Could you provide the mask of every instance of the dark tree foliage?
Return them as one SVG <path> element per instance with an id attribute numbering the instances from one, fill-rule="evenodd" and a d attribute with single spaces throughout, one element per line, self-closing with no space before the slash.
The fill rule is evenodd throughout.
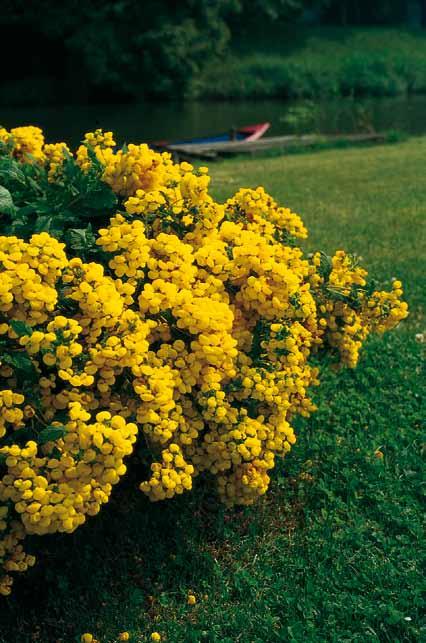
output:
<path id="1" fill-rule="evenodd" d="M 95 97 L 105 100 L 125 97 L 162 96 L 171 99 L 185 95 L 193 77 L 200 71 L 205 63 L 224 53 L 231 37 L 231 31 L 250 32 L 250 24 L 260 21 L 286 21 L 301 17 L 305 10 L 313 10 L 319 20 L 340 24 L 397 23 L 405 20 L 407 3 L 416 4 L 426 17 L 426 0 L 100 0 L 39 0 L 35 3 L 24 0 L 3 0 L 0 16 L 2 59 L 9 61 L 4 66 L 3 81 L 7 83 L 26 79 L 29 87 L 35 87 L 39 81 L 47 78 L 55 99 L 69 101 Z M 22 55 L 26 48 L 28 55 Z"/>
<path id="2" fill-rule="evenodd" d="M 64 75 L 74 75 L 76 67 L 80 76 L 87 76 L 91 85 L 122 94 L 182 94 L 193 73 L 208 59 L 224 50 L 230 36 L 226 21 L 228 16 L 241 8 L 238 0 L 179 0 L 93 0 L 86 2 L 75 0 L 63 0 L 59 3 L 51 0 L 40 0 L 36 3 L 29 3 L 25 0 L 9 0 L 4 3 L 0 19 L 3 34 L 7 28 L 13 34 L 15 43 L 21 32 L 31 31 L 31 41 L 25 44 L 39 57 L 42 49 L 41 62 L 51 63 L 50 57 L 62 56 Z"/>
<path id="3" fill-rule="evenodd" d="M 230 24 L 255 16 L 271 20 L 300 13 L 307 0 L 178 0 L 64 0 L 57 2 L 46 0 L 30 3 L 25 0 L 4 0 L 0 17 L 0 24 L 4 36 L 2 44 L 5 50 L 14 46 L 21 38 L 31 54 L 23 67 L 17 60 L 9 65 L 8 77 L 25 76 L 39 77 L 46 73 L 57 78 L 57 88 L 67 95 L 71 85 L 79 95 L 87 84 L 90 90 L 103 89 L 106 95 L 159 95 L 171 98 L 183 95 L 191 79 L 207 61 L 223 53 L 230 39 Z"/>
<path id="4" fill-rule="evenodd" d="M 324 21 L 331 22 L 343 25 L 377 25 L 384 24 L 388 25 L 395 24 L 404 23 L 409 17 L 410 10 L 416 9 L 414 5 L 419 6 L 426 3 L 422 0 L 320 0 L 323 7 L 322 17 Z"/>

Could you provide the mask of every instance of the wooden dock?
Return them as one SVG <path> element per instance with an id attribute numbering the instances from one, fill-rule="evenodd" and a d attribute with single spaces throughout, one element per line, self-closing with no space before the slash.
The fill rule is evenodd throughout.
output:
<path id="1" fill-rule="evenodd" d="M 380 142 L 385 142 L 385 134 L 367 133 L 365 134 L 356 134 L 325 136 L 317 135 L 266 137 L 253 142 L 238 141 L 205 143 L 201 144 L 175 144 L 165 146 L 160 149 L 172 152 L 175 157 L 183 160 L 194 158 L 212 160 L 242 154 L 249 154 L 254 155 L 266 150 L 276 150 L 284 153 L 295 147 L 307 147 L 317 144 L 333 144 Z"/>

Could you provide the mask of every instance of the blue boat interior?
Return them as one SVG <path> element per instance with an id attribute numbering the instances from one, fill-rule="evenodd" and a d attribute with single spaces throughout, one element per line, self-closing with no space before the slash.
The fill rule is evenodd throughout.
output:
<path id="1" fill-rule="evenodd" d="M 199 144 L 217 142 L 225 142 L 243 140 L 250 134 L 245 134 L 237 132 L 232 136 L 230 132 L 219 135 L 207 137 L 203 137 L 183 140 L 173 141 L 173 145 L 195 144 Z"/>

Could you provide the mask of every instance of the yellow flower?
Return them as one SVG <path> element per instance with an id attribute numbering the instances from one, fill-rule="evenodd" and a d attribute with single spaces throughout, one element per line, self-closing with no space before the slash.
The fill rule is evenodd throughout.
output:
<path id="1" fill-rule="evenodd" d="M 189 593 L 187 597 L 187 604 L 193 606 L 191 605 L 195 605 L 197 601 L 195 595 L 191 593 Z"/>
<path id="2" fill-rule="evenodd" d="M 90 633 L 84 633 L 81 637 L 81 643 L 93 643 L 94 639 L 93 635 Z"/>
<path id="3" fill-rule="evenodd" d="M 161 636 L 157 631 L 151 633 L 151 641 L 158 642 L 160 642 L 162 637 Z"/>
<path id="4" fill-rule="evenodd" d="M 126 631 L 119 634 L 119 640 L 122 641 L 129 641 L 130 637 L 130 636 L 129 632 Z"/>

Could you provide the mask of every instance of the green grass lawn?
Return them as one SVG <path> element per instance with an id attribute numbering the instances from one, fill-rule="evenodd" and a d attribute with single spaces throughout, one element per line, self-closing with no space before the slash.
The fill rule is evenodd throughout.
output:
<path id="1" fill-rule="evenodd" d="M 16 581 L 16 593 L 2 603 L 0 614 L 0 642 L 74 643 L 83 632 L 92 632 L 103 643 L 113 643 L 121 631 L 129 630 L 132 641 L 145 642 L 155 630 L 169 643 L 379 642 L 400 643 L 426 639 L 426 625 L 422 620 L 422 519 L 421 348 L 415 336 L 425 330 L 421 310 L 425 298 L 424 273 L 426 202 L 426 138 L 389 146 L 336 150 L 269 159 L 237 160 L 212 166 L 214 195 L 223 199 L 241 186 L 264 185 L 280 202 L 300 213 L 311 231 L 307 248 L 346 248 L 361 254 L 367 267 L 381 279 L 402 278 L 412 312 L 410 318 L 392 334 L 369 341 L 357 370 L 322 374 L 322 385 L 314 394 L 320 410 L 308 421 L 298 421 L 298 444 L 275 471 L 271 492 L 254 508 L 226 512 L 202 484 L 194 494 L 153 506 L 136 490 L 136 480 L 127 480 L 102 512 L 71 536 L 42 537 L 31 541 L 40 561 L 33 571 Z M 188 589 L 196 593 L 196 606 L 186 604 Z M 379 448 L 384 455 L 381 460 L 374 455 Z"/>

